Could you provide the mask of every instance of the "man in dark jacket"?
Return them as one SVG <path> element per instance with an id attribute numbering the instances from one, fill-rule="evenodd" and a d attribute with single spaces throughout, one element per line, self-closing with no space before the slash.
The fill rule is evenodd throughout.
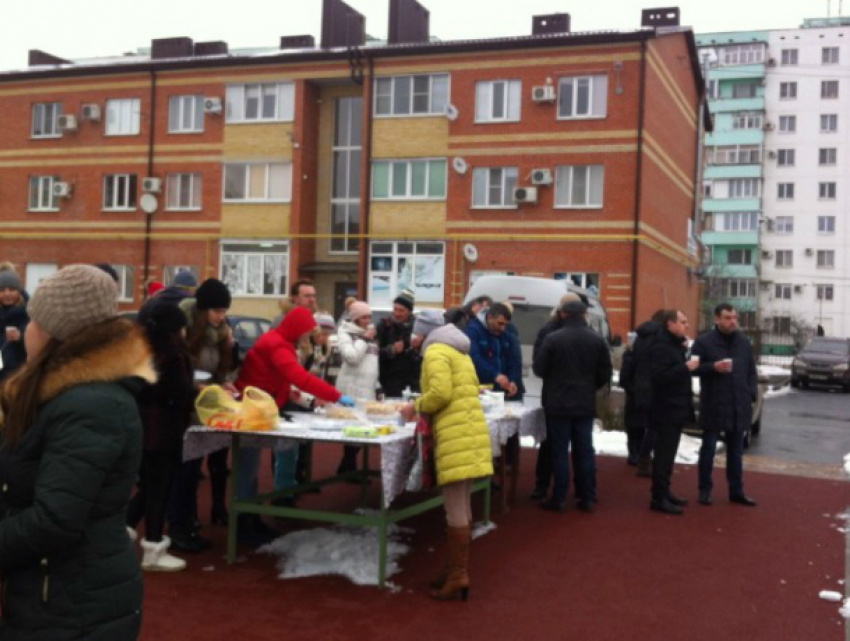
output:
<path id="1" fill-rule="evenodd" d="M 652 388 L 651 423 L 656 436 L 655 455 L 652 465 L 652 487 L 650 508 L 655 511 L 678 515 L 682 514 L 687 501 L 676 497 L 670 491 L 670 482 L 683 426 L 693 415 L 692 383 L 691 376 L 697 365 L 696 360 L 686 360 L 684 343 L 687 327 L 687 316 L 680 311 L 668 310 L 663 313 L 664 328 L 656 335 L 649 352 L 649 368 Z"/>
<path id="2" fill-rule="evenodd" d="M 385 397 L 401 397 L 404 390 L 409 387 L 412 391 L 418 391 L 421 366 L 421 354 L 410 343 L 413 325 L 413 309 L 415 300 L 412 293 L 404 291 L 393 300 L 393 314 L 379 323 L 377 329 L 377 340 L 379 348 L 379 380 Z"/>
<path id="3" fill-rule="evenodd" d="M 187 270 L 184 270 L 177 273 L 172 284 L 168 287 L 158 292 L 155 296 L 148 298 L 140 309 L 137 318 L 137 322 L 143 326 L 147 324 L 150 314 L 156 306 L 164 304 L 176 306 L 185 299 L 193 296 L 198 283 L 192 273 Z"/>
<path id="4" fill-rule="evenodd" d="M 744 493 L 742 477 L 743 471 L 742 457 L 744 436 L 752 421 L 752 405 L 758 394 L 758 376 L 751 343 L 737 328 L 737 313 L 731 305 L 723 303 L 716 307 L 714 314 L 715 328 L 697 338 L 692 348 L 692 355 L 701 358 L 697 372 L 701 378 L 700 409 L 700 423 L 703 430 L 702 444 L 699 455 L 699 503 L 711 505 L 712 471 L 718 437 L 723 431 L 726 441 L 726 472 L 730 502 L 754 507 L 757 503 Z"/>
<path id="5" fill-rule="evenodd" d="M 565 316 L 563 327 L 546 337 L 533 362 L 533 372 L 543 380 L 542 403 L 546 415 L 547 433 L 552 441 L 552 464 L 555 475 L 555 484 L 551 498 L 540 506 L 553 511 L 565 511 L 569 480 L 569 449 L 573 447 L 577 471 L 576 477 L 581 479 L 582 494 L 578 504 L 578 508 L 591 513 L 595 500 L 595 456 L 592 439 L 593 422 L 596 414 L 596 392 L 611 380 L 612 366 L 608 347 L 603 339 L 588 328 L 585 320 L 586 306 L 579 301 L 569 301 L 561 308 Z"/>
<path id="6" fill-rule="evenodd" d="M 521 364 L 517 361 L 512 341 L 506 333 L 507 326 L 511 319 L 511 312 L 504 304 L 496 303 L 490 307 L 469 322 L 465 331 L 470 340 L 470 356 L 474 364 L 479 381 L 483 385 L 492 385 L 494 390 L 505 392 L 508 398 L 514 397 L 518 391 L 517 381 L 521 378 Z"/>

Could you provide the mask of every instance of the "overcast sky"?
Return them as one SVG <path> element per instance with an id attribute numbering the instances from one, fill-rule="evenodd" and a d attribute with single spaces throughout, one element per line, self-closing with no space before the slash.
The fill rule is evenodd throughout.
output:
<path id="1" fill-rule="evenodd" d="M 143 0 L 135 3 L 124 0 L 43 0 L 27 2 L 4 0 L 9 6 L 0 20 L 0 70 L 25 68 L 29 49 L 41 49 L 61 57 L 78 58 L 121 54 L 149 44 L 151 38 L 187 36 L 197 41 L 224 40 L 232 47 L 277 46 L 281 35 L 313 34 L 319 42 L 322 0 Z M 522 35 L 530 34 L 532 15 L 561 12 L 570 12 L 573 31 L 628 30 L 639 28 L 641 8 L 680 5 L 683 25 L 692 26 L 696 33 L 798 27 L 806 17 L 825 17 L 829 0 L 786 1 L 766 0 L 665 0 L 654 3 L 650 0 L 595 0 L 576 2 L 557 0 L 419 0 L 431 12 L 431 34 L 445 40 Z M 386 38 L 389 0 L 347 0 L 349 4 L 366 16 L 366 30 L 371 36 Z M 831 0 L 832 15 L 837 15 L 839 0 Z M 850 0 L 844 1 L 845 14 L 850 14 Z"/>

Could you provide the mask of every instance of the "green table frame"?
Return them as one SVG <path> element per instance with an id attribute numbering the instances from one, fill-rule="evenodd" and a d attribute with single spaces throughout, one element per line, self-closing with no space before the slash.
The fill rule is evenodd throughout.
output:
<path id="1" fill-rule="evenodd" d="M 241 500 L 237 498 L 236 493 L 239 463 L 240 433 L 232 432 L 230 491 L 230 517 L 228 527 L 227 561 L 230 565 L 236 561 L 237 523 L 239 514 L 254 514 L 355 526 L 378 528 L 379 548 L 378 575 L 379 588 L 385 587 L 386 581 L 387 547 L 387 532 L 390 525 L 443 505 L 443 497 L 439 494 L 399 509 L 390 509 L 385 503 L 383 491 L 380 492 L 380 507 L 375 514 L 359 514 L 274 506 L 269 502 L 278 497 L 299 494 L 309 490 L 355 479 L 361 483 L 360 507 L 367 507 L 369 479 L 376 478 L 380 481 L 381 471 L 369 469 L 369 453 L 372 447 L 380 447 L 380 443 L 361 442 L 353 443 L 349 441 L 339 442 L 323 440 L 318 442 L 342 445 L 346 444 L 363 446 L 361 469 L 321 479 L 311 480 L 312 441 L 308 441 L 308 481 L 299 485 Z M 489 477 L 474 481 L 472 492 L 484 492 L 483 519 L 485 524 L 490 523 L 491 497 L 491 481 Z"/>

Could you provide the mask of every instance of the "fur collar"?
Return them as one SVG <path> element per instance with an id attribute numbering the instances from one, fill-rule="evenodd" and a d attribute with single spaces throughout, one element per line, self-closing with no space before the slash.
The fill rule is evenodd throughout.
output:
<path id="1" fill-rule="evenodd" d="M 140 327 L 134 322 L 124 319 L 113 319 L 88 328 L 63 342 L 51 359 L 41 381 L 39 397 L 41 403 L 48 401 L 69 388 L 81 384 L 97 382 L 111 382 L 130 377 L 139 377 L 150 383 L 155 383 L 157 379 L 149 346 Z M 14 398 L 16 392 L 16 375 L 8 381 L 3 394 Z"/>

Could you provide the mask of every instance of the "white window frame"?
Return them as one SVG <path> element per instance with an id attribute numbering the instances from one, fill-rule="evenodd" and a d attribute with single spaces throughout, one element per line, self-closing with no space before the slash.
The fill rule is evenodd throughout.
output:
<path id="1" fill-rule="evenodd" d="M 732 114 L 732 130 L 740 130 L 761 129 L 763 124 L 763 114 L 756 112 L 736 112 Z"/>
<path id="2" fill-rule="evenodd" d="M 601 74 L 600 75 L 578 76 L 566 76 L 559 78 L 558 87 L 557 112 L 557 120 L 573 120 L 602 119 L 607 117 L 607 103 L 608 81 L 607 75 Z M 576 86 L 585 80 L 588 84 L 587 111 L 583 113 L 577 113 L 579 92 Z M 568 115 L 562 115 L 563 95 L 566 85 L 572 85 L 572 98 L 571 105 L 572 113 Z M 597 89 L 598 84 L 603 85 Z"/>
<path id="3" fill-rule="evenodd" d="M 817 284 L 816 287 L 816 300 L 834 301 L 834 285 L 830 284 Z"/>
<path id="4" fill-rule="evenodd" d="M 228 204 L 255 203 L 291 203 L 292 187 L 292 164 L 287 162 L 229 162 L 222 165 L 222 202 Z M 244 184 L 244 198 L 227 197 L 227 178 L 229 172 L 237 172 L 241 170 L 244 174 L 243 178 Z M 283 183 L 285 193 L 279 198 L 270 198 L 271 186 L 270 176 L 271 177 L 272 167 L 278 167 L 283 169 L 288 180 Z M 252 167 L 264 167 L 264 196 L 259 198 L 253 198 L 248 195 L 251 193 Z"/>
<path id="5" fill-rule="evenodd" d="M 203 190 L 202 173 L 169 173 L 166 177 L 166 211 L 200 211 L 202 208 Z M 188 182 L 188 190 L 190 201 L 189 205 L 182 206 L 180 202 L 183 191 L 182 187 L 184 182 Z"/>
<path id="6" fill-rule="evenodd" d="M 794 167 L 795 165 L 796 156 L 795 149 L 777 149 L 777 167 Z"/>
<path id="7" fill-rule="evenodd" d="M 774 220 L 774 225 L 773 229 L 774 233 L 782 235 L 790 235 L 794 233 L 794 216 L 777 216 Z"/>
<path id="8" fill-rule="evenodd" d="M 445 242 L 437 240 L 377 240 L 369 242 L 368 251 L 368 276 L 367 295 L 369 303 L 373 305 L 391 305 L 394 298 L 404 289 L 410 289 L 414 293 L 417 303 L 434 303 L 442 306 L 446 290 L 447 270 Z M 441 270 L 441 277 L 439 285 L 434 278 L 430 284 L 415 282 L 418 277 Z M 417 249 L 425 245 L 439 246 L 443 249 L 441 253 L 424 252 L 420 253 Z M 430 269 L 422 269 L 417 264 L 423 256 L 429 256 Z M 404 278 L 400 278 L 400 259 L 406 259 Z M 412 245 L 412 253 L 401 253 L 400 246 Z M 375 251 L 376 247 L 383 249 L 383 245 L 391 245 L 389 251 Z M 375 295 L 379 289 L 387 295 Z M 377 265 L 387 268 L 376 269 Z"/>
<path id="9" fill-rule="evenodd" d="M 474 122 L 482 124 L 491 123 L 516 122 L 521 121 L 522 85 L 521 80 L 513 79 L 497 79 L 499 80 L 477 81 L 475 89 L 475 105 Z M 503 98 L 501 104 L 502 116 L 495 115 L 496 105 L 494 97 L 494 90 L 495 86 L 502 86 Z"/>
<path id="10" fill-rule="evenodd" d="M 794 48 L 787 48 L 781 50 L 781 55 L 780 62 L 781 66 L 794 66 L 798 65 L 799 53 L 798 49 Z"/>
<path id="11" fill-rule="evenodd" d="M 40 176 L 30 176 L 28 183 L 28 211 L 33 212 L 56 212 L 60 210 L 58 200 L 53 193 L 53 185 L 60 180 L 60 176 Z M 33 199 L 33 186 L 36 185 L 36 199 L 34 203 Z"/>
<path id="12" fill-rule="evenodd" d="M 779 96 L 780 100 L 797 100 L 797 81 L 787 81 L 785 82 L 780 82 L 779 87 Z"/>
<path id="13" fill-rule="evenodd" d="M 826 216 L 817 216 L 817 223 L 818 227 L 817 232 L 821 235 L 834 235 L 836 232 L 836 216 L 832 215 Z"/>
<path id="14" fill-rule="evenodd" d="M 821 63 L 824 65 L 833 65 L 839 63 L 840 52 L 840 48 L 837 46 L 831 46 L 829 47 L 822 47 Z"/>
<path id="15" fill-rule="evenodd" d="M 838 114 L 820 114 L 820 133 L 836 133 L 838 130 Z"/>
<path id="16" fill-rule="evenodd" d="M 761 180 L 752 178 L 741 178 L 739 179 L 730 179 L 728 182 L 728 198 L 733 199 L 747 199 L 760 197 Z"/>
<path id="17" fill-rule="evenodd" d="M 786 250 L 776 250 L 775 255 L 775 267 L 783 269 L 788 268 L 793 268 L 793 250 Z"/>
<path id="18" fill-rule="evenodd" d="M 41 281 L 53 275 L 58 269 L 57 263 L 27 263 L 26 266 L 25 276 L 26 290 L 32 294 L 37 288 Z"/>
<path id="19" fill-rule="evenodd" d="M 135 211 L 137 204 L 137 174 L 120 173 L 122 174 L 106 174 L 103 178 L 102 211 Z M 108 182 L 114 182 L 112 189 L 112 202 L 107 202 Z"/>
<path id="20" fill-rule="evenodd" d="M 833 181 L 827 181 L 818 183 L 818 200 L 835 200 L 837 197 L 837 183 Z"/>
<path id="21" fill-rule="evenodd" d="M 134 284 L 135 280 L 134 275 L 134 265 L 127 265 L 111 264 L 112 267 L 118 275 L 118 292 L 119 290 L 118 302 L 130 303 L 134 301 Z"/>
<path id="22" fill-rule="evenodd" d="M 796 133 L 796 115 L 783 115 L 779 117 L 779 128 L 778 126 L 779 133 Z"/>
<path id="23" fill-rule="evenodd" d="M 392 118 L 431 117 L 445 115 L 451 102 L 451 78 L 449 73 L 435 73 L 431 74 L 420 74 L 393 76 L 384 76 L 376 78 L 374 84 L 373 117 L 378 118 Z M 423 95 L 422 92 L 415 92 L 416 78 L 428 78 L 428 111 L 414 111 L 416 95 Z M 409 103 L 407 112 L 396 112 L 396 85 L 409 79 Z M 435 98 L 435 82 L 445 80 L 445 104 L 440 104 Z M 381 107 L 384 99 L 389 101 L 389 111 L 384 111 Z"/>
<path id="24" fill-rule="evenodd" d="M 226 86 L 225 109 L 225 124 L 252 124 L 274 122 L 292 122 L 294 118 L 295 90 L 294 82 L 289 81 L 273 82 L 230 84 Z M 271 96 L 275 99 L 274 112 L 270 115 L 264 115 L 264 99 Z M 247 117 L 248 101 L 257 99 L 257 117 Z"/>
<path id="25" fill-rule="evenodd" d="M 724 294 L 730 298 L 745 299 L 753 299 L 757 297 L 756 279 L 736 278 L 726 279 L 724 283 Z"/>
<path id="26" fill-rule="evenodd" d="M 753 265 L 753 249 L 727 249 L 726 262 L 729 265 Z M 730 257 L 733 252 L 741 252 L 742 262 L 731 262 Z M 742 261 L 745 257 L 749 259 L 748 261 Z"/>
<path id="27" fill-rule="evenodd" d="M 818 166 L 835 166 L 837 163 L 837 148 L 819 148 L 818 153 Z"/>
<path id="28" fill-rule="evenodd" d="M 603 209 L 605 187 L 604 182 L 605 174 L 603 165 L 560 165 L 555 167 L 555 182 L 554 209 Z M 585 169 L 584 184 L 585 202 L 575 202 L 573 198 L 576 170 Z M 590 202 L 593 196 L 592 191 L 594 176 L 597 176 L 600 187 L 598 194 L 599 202 Z M 562 189 L 566 189 L 566 199 L 570 202 L 565 202 L 565 195 Z"/>
<path id="29" fill-rule="evenodd" d="M 204 132 L 205 120 L 204 107 L 205 99 L 204 95 L 177 95 L 169 97 L 168 125 L 168 132 L 174 134 L 195 134 Z M 186 122 L 188 117 L 188 127 Z"/>
<path id="30" fill-rule="evenodd" d="M 793 296 L 793 289 L 792 284 L 788 283 L 776 283 L 774 286 L 774 298 L 778 300 L 791 300 Z"/>
<path id="31" fill-rule="evenodd" d="M 714 231 L 722 233 L 758 231 L 758 212 L 718 212 L 714 214 Z"/>
<path id="32" fill-rule="evenodd" d="M 446 200 L 448 175 L 446 158 L 418 158 L 414 160 L 373 160 L 372 175 L 371 197 L 373 201 L 397 201 L 401 200 L 422 201 L 441 201 Z M 413 195 L 413 165 L 417 163 L 425 163 L 425 195 Z M 376 165 L 387 165 L 387 196 L 376 196 Z M 443 174 L 443 190 L 441 195 L 429 195 L 432 170 Z M 405 195 L 397 195 L 393 193 L 394 179 L 394 172 L 401 171 L 400 167 L 404 167 L 405 177 Z"/>
<path id="33" fill-rule="evenodd" d="M 816 267 L 819 269 L 835 269 L 835 250 L 817 250 L 816 255 Z"/>
<path id="34" fill-rule="evenodd" d="M 162 269 L 162 283 L 167 287 L 172 285 L 177 274 L 184 271 L 190 272 L 197 282 L 198 278 L 198 271 L 197 267 L 190 265 L 165 265 Z"/>
<path id="35" fill-rule="evenodd" d="M 107 99 L 106 104 L 106 115 L 104 129 L 104 136 L 131 136 L 140 134 L 141 108 L 141 100 L 137 98 L 121 98 L 119 99 Z"/>
<path id="36" fill-rule="evenodd" d="M 289 241 L 283 239 L 263 240 L 221 239 L 219 249 L 220 264 L 219 273 L 220 280 L 226 284 L 233 298 L 275 299 L 288 295 L 290 258 L 290 248 Z M 275 265 L 266 262 L 266 257 L 274 257 L 280 268 L 280 259 L 284 260 L 278 276 L 282 275 L 283 283 L 276 276 L 271 282 L 271 292 L 266 293 L 266 284 L 274 274 Z M 232 275 L 226 271 L 232 266 L 240 273 Z M 260 272 L 260 283 L 256 281 L 258 267 Z M 258 285 L 261 291 L 256 290 Z M 235 259 L 235 264 L 230 263 Z"/>
<path id="37" fill-rule="evenodd" d="M 61 102 L 44 102 L 42 103 L 33 103 L 31 110 L 31 122 L 30 137 L 36 139 L 62 138 L 62 133 L 58 128 L 57 122 L 59 117 L 63 112 L 63 106 Z"/>
<path id="38" fill-rule="evenodd" d="M 732 94 L 731 99 L 736 100 L 744 100 L 756 98 L 758 97 L 758 87 L 759 85 L 754 82 L 740 82 L 742 83 L 737 83 L 732 86 Z M 746 94 L 742 91 L 746 89 Z"/>
<path id="39" fill-rule="evenodd" d="M 795 183 L 791 182 L 785 182 L 783 183 L 777 183 L 777 200 L 794 200 L 795 192 Z"/>
<path id="40" fill-rule="evenodd" d="M 821 80 L 821 99 L 838 99 L 840 95 L 839 90 L 839 80 Z M 834 96 L 832 90 L 833 86 L 834 88 Z"/>
<path id="41" fill-rule="evenodd" d="M 741 44 L 722 48 L 722 66 L 729 66 L 762 63 L 764 61 L 765 51 L 765 44 Z"/>
<path id="42" fill-rule="evenodd" d="M 513 188 L 509 186 L 513 176 L 513 187 L 515 188 L 518 178 L 518 167 L 477 167 L 473 169 L 473 187 L 471 197 L 471 207 L 474 209 L 517 209 L 517 204 L 513 199 Z M 492 170 L 498 170 L 502 173 L 500 180 L 501 184 L 502 196 L 500 204 L 491 204 L 490 197 L 491 184 L 490 179 Z M 486 199 L 486 203 L 476 203 L 475 198 L 476 192 L 475 185 L 482 173 L 485 176 L 484 181 Z"/>

